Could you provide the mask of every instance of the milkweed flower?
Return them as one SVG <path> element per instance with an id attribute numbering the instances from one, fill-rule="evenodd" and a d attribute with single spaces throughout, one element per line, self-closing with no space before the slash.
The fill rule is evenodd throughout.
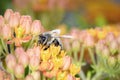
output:
<path id="1" fill-rule="evenodd" d="M 80 65 L 75 64 L 71 64 L 70 67 L 70 74 L 73 76 L 77 75 L 76 74 L 80 72 Z"/>
<path id="2" fill-rule="evenodd" d="M 41 34 L 39 33 L 42 32 L 43 28 L 40 21 L 38 20 L 34 20 L 31 27 L 31 33 L 35 35 Z"/>
<path id="3" fill-rule="evenodd" d="M 4 17 L 6 22 L 8 23 L 9 19 L 11 15 L 12 13 L 13 15 L 13 10 L 11 9 L 7 9 L 5 12 Z"/>
<path id="4" fill-rule="evenodd" d="M 0 15 L 0 30 L 5 23 L 3 16 Z"/>
<path id="5" fill-rule="evenodd" d="M 1 35 L 0 36 L 3 36 L 5 40 L 6 38 L 7 40 L 7 44 L 11 44 L 15 43 L 15 46 L 20 46 L 23 44 L 21 43 L 26 43 L 30 41 L 31 40 L 33 35 L 35 34 L 39 34 L 40 33 L 44 30 L 42 24 L 41 26 L 41 22 L 38 20 L 34 20 L 33 22 L 31 16 L 27 15 L 22 15 L 18 12 L 13 12 L 12 9 L 7 9 L 4 15 L 4 17 L 2 17 L 1 15 L 0 20 L 1 25 L 0 23 L 0 29 L 1 33 L 0 33 Z"/>
<path id="6" fill-rule="evenodd" d="M 63 59 L 63 65 L 62 69 L 64 70 L 68 70 L 72 62 L 72 60 L 70 56 L 65 56 Z M 67 62 L 66 63 L 66 61 L 67 61 Z"/>
<path id="7" fill-rule="evenodd" d="M 16 57 L 12 54 L 8 54 L 5 60 L 7 68 L 7 71 L 11 73 L 14 73 L 14 69 L 16 65 L 17 61 L 16 62 Z"/>
<path id="8" fill-rule="evenodd" d="M 44 45 L 35 45 L 36 43 L 36 39 L 34 35 L 38 35 L 40 33 L 44 30 L 42 24 L 41 26 L 41 22 L 38 20 L 36 20 L 32 21 L 32 18 L 28 15 L 22 15 L 18 12 L 14 12 L 10 9 L 9 9 L 5 11 L 4 17 L 0 17 L 0 30 L 2 34 L 1 33 L 0 38 L 3 38 L 5 41 L 5 46 L 2 47 L 3 52 L 7 52 L 6 48 L 8 47 L 8 52 L 12 53 L 13 54 L 8 54 L 5 58 L 6 69 L 11 75 L 17 79 L 34 80 L 39 80 L 41 76 L 40 77 L 40 72 L 44 76 L 48 78 L 51 78 L 56 77 L 56 79 L 59 79 L 59 75 L 58 75 L 60 72 L 60 79 L 64 80 L 69 79 L 73 80 L 74 78 L 75 80 L 75 75 L 81 70 L 75 64 L 74 67 L 70 67 L 75 63 L 72 62 L 72 58 L 65 53 L 67 52 L 62 49 L 61 50 L 61 46 L 56 46 L 53 44 L 51 44 L 46 50 Z M 72 69 L 76 70 L 74 71 L 70 70 Z"/>
<path id="9" fill-rule="evenodd" d="M 21 53 L 18 58 L 18 63 L 22 64 L 24 67 L 25 68 L 29 63 L 29 59 L 28 55 L 24 52 L 25 53 Z"/>
<path id="10" fill-rule="evenodd" d="M 93 37 L 90 35 L 86 35 L 85 40 L 84 38 L 84 42 L 85 46 L 90 47 L 94 47 L 94 43 L 95 45 L 94 41 L 95 42 Z"/>
<path id="11" fill-rule="evenodd" d="M 32 72 L 31 75 L 33 76 L 34 80 L 40 80 L 40 72 L 38 71 L 34 71 L 36 72 Z"/>
<path id="12" fill-rule="evenodd" d="M 24 34 L 29 34 L 30 33 L 32 21 L 30 16 L 21 16 L 20 22 L 20 26 L 18 27 L 20 27 L 24 30 Z"/>
<path id="13" fill-rule="evenodd" d="M 14 12 L 16 13 L 13 13 L 10 15 L 9 22 L 8 22 L 11 28 L 15 29 L 15 27 L 18 27 L 20 18 L 20 13 L 18 12 Z"/>
<path id="14" fill-rule="evenodd" d="M 14 71 L 16 78 L 24 78 L 24 68 L 22 64 L 16 64 L 14 69 L 16 69 Z"/>
<path id="15" fill-rule="evenodd" d="M 15 54 L 16 58 L 20 58 L 18 57 L 23 53 L 25 53 L 25 49 L 24 51 L 23 47 L 16 47 L 15 52 Z"/>
<path id="16" fill-rule="evenodd" d="M 39 67 L 40 60 L 37 56 L 34 56 L 30 57 L 30 59 L 29 66 L 32 71 L 34 71 L 38 69 Z"/>
<path id="17" fill-rule="evenodd" d="M 2 28 L 1 32 L 3 39 L 7 40 L 12 38 L 12 30 L 11 30 L 9 25 L 7 24 L 5 24 Z"/>
<path id="18" fill-rule="evenodd" d="M 29 74 L 29 76 L 28 74 L 25 78 L 25 80 L 34 80 L 33 76 Z M 38 78 L 38 80 L 39 80 L 39 79 Z"/>
<path id="19" fill-rule="evenodd" d="M 41 57 L 41 61 L 42 61 L 39 67 L 39 70 L 43 72 L 44 76 L 51 78 L 53 77 L 57 77 L 57 80 L 63 79 L 61 80 L 66 80 L 67 75 L 68 74 L 70 73 L 71 74 L 69 71 L 70 71 L 70 68 L 73 63 L 72 64 L 72 60 L 71 57 L 66 55 L 65 51 L 61 50 L 60 51 L 60 46 L 50 45 L 50 47 L 45 50 L 43 48 L 40 53 Z M 80 67 L 76 67 L 76 69 L 74 67 L 75 72 L 76 70 L 77 69 L 78 73 L 80 71 L 79 68 Z M 73 74 L 77 74 L 77 72 L 76 72 Z M 75 77 L 75 75 L 73 75 L 71 76 Z M 60 77 L 61 74 L 62 77 Z M 65 77 L 62 76 L 63 74 L 64 76 Z M 60 71 L 60 76 L 59 74 Z M 65 73 L 66 75 L 64 75 Z M 62 71 L 64 72 L 61 72 Z"/>

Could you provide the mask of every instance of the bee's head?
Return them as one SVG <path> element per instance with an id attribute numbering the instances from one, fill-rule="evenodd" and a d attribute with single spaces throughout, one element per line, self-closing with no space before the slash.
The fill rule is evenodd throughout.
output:
<path id="1" fill-rule="evenodd" d="M 40 44 L 45 45 L 47 40 L 47 37 L 45 35 L 41 34 L 39 35 L 38 44 Z"/>

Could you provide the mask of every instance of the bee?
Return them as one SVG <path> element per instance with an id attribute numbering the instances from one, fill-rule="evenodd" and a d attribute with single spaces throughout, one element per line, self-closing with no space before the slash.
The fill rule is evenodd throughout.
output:
<path id="1" fill-rule="evenodd" d="M 56 46 L 60 46 L 62 50 L 63 48 L 63 46 L 60 38 L 74 38 L 72 36 L 68 35 L 64 35 L 60 36 L 60 32 L 62 32 L 58 29 L 56 29 L 51 31 L 45 32 L 39 35 L 38 42 L 38 44 L 40 44 L 44 46 L 46 46 L 45 49 L 49 48 L 51 44 L 54 44 Z"/>

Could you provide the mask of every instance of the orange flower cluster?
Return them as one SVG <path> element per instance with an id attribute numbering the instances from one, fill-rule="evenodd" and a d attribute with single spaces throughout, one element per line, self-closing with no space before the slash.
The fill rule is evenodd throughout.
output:
<path id="1" fill-rule="evenodd" d="M 109 26 L 103 26 L 103 28 L 89 29 L 86 31 L 89 33 L 97 40 L 104 39 L 107 35 L 110 31 L 111 32 L 116 36 L 118 36 L 120 32 L 118 31 L 120 30 L 119 25 L 117 26 L 118 25 L 114 26 L 116 25 L 111 26 L 113 25 Z"/>
<path id="2" fill-rule="evenodd" d="M 105 70 L 105 73 L 109 74 L 109 77 L 114 77 L 114 78 L 118 76 L 119 76 L 120 67 L 119 69 L 120 65 L 120 35 L 116 37 L 114 34 L 115 33 L 110 33 L 106 35 L 105 39 L 101 40 L 100 39 L 96 45 L 95 50 L 96 48 L 97 57 L 100 59 L 97 59 L 98 65 L 98 66 L 102 66 L 100 70 L 103 70 L 103 73 Z"/>
<path id="3" fill-rule="evenodd" d="M 72 59 L 70 56 L 66 55 L 66 53 L 63 49 L 62 51 L 60 46 L 56 46 L 51 44 L 50 47 L 45 50 L 43 45 L 36 45 L 36 41 L 39 39 L 35 37 L 39 35 L 39 34 L 43 32 L 43 28 L 39 20 L 36 20 L 32 21 L 32 19 L 30 16 L 26 15 L 20 15 L 20 13 L 18 12 L 14 12 L 10 9 L 7 9 L 4 16 L 0 16 L 0 45 L 0 58 L 3 57 L 4 57 L 5 61 L 4 69 L 11 74 L 11 76 L 12 80 L 35 80 L 40 80 L 40 79 L 44 80 L 43 77 L 47 78 L 51 78 L 51 79 L 55 77 L 58 80 L 79 80 L 79 78 L 77 78 L 74 76 L 80 72 L 80 66 L 72 63 Z M 40 76 L 41 73 L 44 76 Z"/>
<path id="4" fill-rule="evenodd" d="M 84 57 L 84 59 L 89 63 L 91 63 L 90 55 L 88 55 L 91 51 L 89 50 L 92 50 L 93 57 L 95 57 L 94 55 L 95 51 L 94 49 L 96 44 L 99 40 L 106 39 L 104 38 L 108 35 L 110 35 L 108 34 L 112 32 L 115 36 L 115 37 L 119 36 L 120 32 L 119 32 L 120 30 L 119 25 L 113 25 L 109 26 L 104 26 L 103 28 L 99 28 L 97 27 L 94 29 L 88 29 L 82 30 L 75 28 L 71 29 L 70 34 L 75 37 L 73 38 L 75 39 L 71 40 L 66 39 L 63 41 L 65 49 L 75 58 L 73 59 L 77 59 L 78 62 L 79 60 L 83 55 Z M 81 54 L 82 53 L 84 54 Z"/>
<path id="5" fill-rule="evenodd" d="M 42 71 L 45 76 L 50 78 L 55 77 L 57 77 L 57 80 L 75 80 L 78 78 L 75 78 L 75 76 L 78 72 L 79 74 L 80 68 L 80 66 L 78 66 L 72 63 L 72 60 L 70 56 L 67 56 L 65 51 L 61 50 L 60 46 L 57 47 L 53 45 L 51 45 L 50 48 L 49 48 L 46 50 L 41 49 L 41 54 L 40 56 L 42 61 L 39 67 L 39 70 Z"/>
<path id="6" fill-rule="evenodd" d="M 24 79 L 28 80 L 30 77 L 34 79 L 35 80 L 39 80 L 40 78 L 40 73 L 42 73 L 45 77 L 49 78 L 53 78 L 54 77 L 58 80 L 77 80 L 80 78 L 77 78 L 74 76 L 80 72 L 80 66 L 78 65 L 73 64 L 72 61 L 71 57 L 67 55 L 66 55 L 65 51 L 61 50 L 63 51 L 60 50 L 60 46 L 57 47 L 53 45 L 52 45 L 46 50 L 45 50 L 39 46 L 32 48 L 27 49 L 27 51 L 25 51 L 22 47 L 18 47 L 15 49 L 15 53 L 11 54 L 8 54 L 5 60 L 6 62 L 6 66 L 7 66 L 6 70 L 11 74 L 12 74 L 18 79 Z M 28 68 L 27 74 L 25 76 L 26 70 Z"/>
<path id="7" fill-rule="evenodd" d="M 30 39 L 31 41 L 32 35 L 36 35 L 43 31 L 43 28 L 40 21 L 38 20 L 36 20 L 32 21 L 32 18 L 28 15 L 20 15 L 20 13 L 18 12 L 14 12 L 10 9 L 7 9 L 4 15 L 4 17 L 2 16 L 0 16 L 0 30 L 1 34 L 0 32 L 0 37 L 7 41 L 8 44 L 15 43 L 16 46 L 21 46 L 21 44 L 29 41 Z"/>

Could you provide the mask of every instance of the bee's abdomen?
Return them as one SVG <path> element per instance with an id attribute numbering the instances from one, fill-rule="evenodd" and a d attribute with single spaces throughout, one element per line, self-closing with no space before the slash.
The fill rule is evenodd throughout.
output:
<path id="1" fill-rule="evenodd" d="M 55 40 L 54 38 L 53 43 L 55 46 L 60 46 L 61 45 L 59 41 L 56 39 Z"/>

